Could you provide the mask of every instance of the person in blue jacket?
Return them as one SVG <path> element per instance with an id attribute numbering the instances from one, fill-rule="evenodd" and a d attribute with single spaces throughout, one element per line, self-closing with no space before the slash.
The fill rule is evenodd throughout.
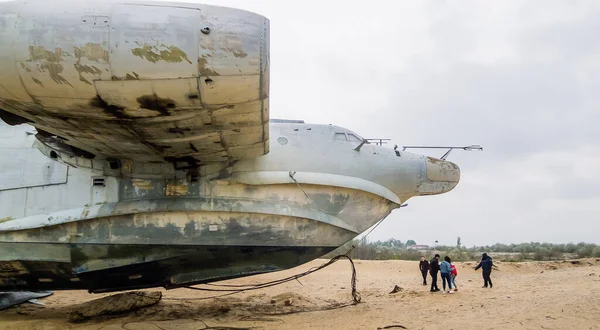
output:
<path id="1" fill-rule="evenodd" d="M 452 289 L 452 285 L 450 277 L 451 269 L 451 259 L 447 256 L 445 256 L 444 261 L 441 262 L 440 267 L 440 271 L 442 280 L 443 288 L 443 292 L 453 293 Z M 446 283 L 448 283 L 448 287 L 449 289 L 450 290 L 446 291 Z"/>
<path id="2" fill-rule="evenodd" d="M 488 253 L 482 253 L 482 258 L 480 262 L 475 268 L 475 271 L 482 267 L 482 275 L 484 280 L 484 284 L 483 288 L 487 288 L 489 282 L 489 288 L 492 288 L 493 284 L 491 278 L 490 278 L 493 265 L 493 262 L 491 257 L 486 254 Z"/>

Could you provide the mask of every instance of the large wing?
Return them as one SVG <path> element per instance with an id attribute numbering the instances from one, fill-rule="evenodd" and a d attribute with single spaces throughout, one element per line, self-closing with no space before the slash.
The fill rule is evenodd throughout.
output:
<path id="1" fill-rule="evenodd" d="M 4 28 L 0 32 L 0 116 L 9 123 L 26 121 L 37 128 L 39 139 L 47 145 L 91 158 L 95 157 L 125 159 L 148 162 L 172 162 L 185 161 L 198 164 L 256 157 L 268 153 L 269 37 L 269 21 L 260 15 L 228 8 L 175 3 L 98 3 L 90 10 L 90 3 L 66 2 L 38 3 L 18 2 L 0 15 Z"/>

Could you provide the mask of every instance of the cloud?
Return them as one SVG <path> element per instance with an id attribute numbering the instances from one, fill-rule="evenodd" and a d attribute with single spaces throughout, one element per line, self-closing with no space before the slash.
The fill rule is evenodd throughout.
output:
<path id="1" fill-rule="evenodd" d="M 390 138 L 399 145 L 461 145 L 477 143 L 484 146 L 484 152 L 454 151 L 449 158 L 461 166 L 462 178 L 457 188 L 448 194 L 415 198 L 409 201 L 409 207 L 395 211 L 371 234 L 370 239 L 414 239 L 420 243 L 431 244 L 436 240 L 444 244 L 454 244 L 458 235 L 466 245 L 535 241 L 567 242 L 578 241 L 600 242 L 597 236 L 600 193 L 599 185 L 600 141 L 596 136 L 600 115 L 597 106 L 600 102 L 600 40 L 594 36 L 599 29 L 600 2 L 590 1 L 537 1 L 499 2 L 459 1 L 396 2 L 318 1 L 287 2 L 279 1 L 238 1 L 234 5 L 266 15 L 271 19 L 271 117 L 304 119 L 313 122 L 344 126 L 366 137 Z M 211 1 L 216 4 L 231 5 L 229 1 Z M 444 151 L 426 153 L 440 156 Z"/>

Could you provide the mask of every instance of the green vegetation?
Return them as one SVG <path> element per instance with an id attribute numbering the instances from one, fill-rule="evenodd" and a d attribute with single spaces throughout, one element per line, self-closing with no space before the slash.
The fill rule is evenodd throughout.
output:
<path id="1" fill-rule="evenodd" d="M 468 248 L 461 244 L 460 238 L 458 238 L 456 246 L 441 246 L 431 247 L 426 250 L 415 250 L 410 247 L 416 244 L 414 240 L 408 240 L 406 243 L 396 239 L 372 242 L 355 240 L 349 242 L 323 257 L 327 258 L 346 253 L 354 246 L 350 254 L 351 258 L 367 260 L 416 260 L 423 256 L 429 259 L 437 252 L 442 256 L 448 255 L 455 261 L 462 261 L 479 260 L 483 252 L 489 253 L 495 260 L 513 262 L 532 260 L 540 261 L 545 260 L 555 260 L 593 257 L 600 258 L 600 246 L 588 243 L 580 243 L 556 244 L 535 242 L 516 244 L 496 244 L 489 246 L 475 246 Z"/>

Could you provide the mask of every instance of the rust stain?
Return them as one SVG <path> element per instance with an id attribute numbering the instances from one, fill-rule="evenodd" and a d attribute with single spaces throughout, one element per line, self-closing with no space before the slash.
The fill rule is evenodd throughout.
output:
<path id="1" fill-rule="evenodd" d="M 132 49 L 132 55 L 145 59 L 150 62 L 155 63 L 162 61 L 173 63 L 178 63 L 184 60 L 191 64 L 192 63 L 188 58 L 186 53 L 179 48 L 174 46 L 170 46 L 160 45 L 164 49 L 160 50 L 158 46 L 153 46 L 146 44 L 144 44 L 137 48 Z"/>
<path id="2" fill-rule="evenodd" d="M 203 56 L 198 59 L 199 71 L 200 75 L 203 76 L 219 76 L 219 73 L 211 69 L 206 68 L 206 64 L 208 63 L 207 59 Z"/>
<path id="3" fill-rule="evenodd" d="M 151 190 L 153 189 L 152 182 L 148 180 L 138 179 L 132 179 L 131 181 L 133 186 L 140 189 L 145 190 Z"/>

